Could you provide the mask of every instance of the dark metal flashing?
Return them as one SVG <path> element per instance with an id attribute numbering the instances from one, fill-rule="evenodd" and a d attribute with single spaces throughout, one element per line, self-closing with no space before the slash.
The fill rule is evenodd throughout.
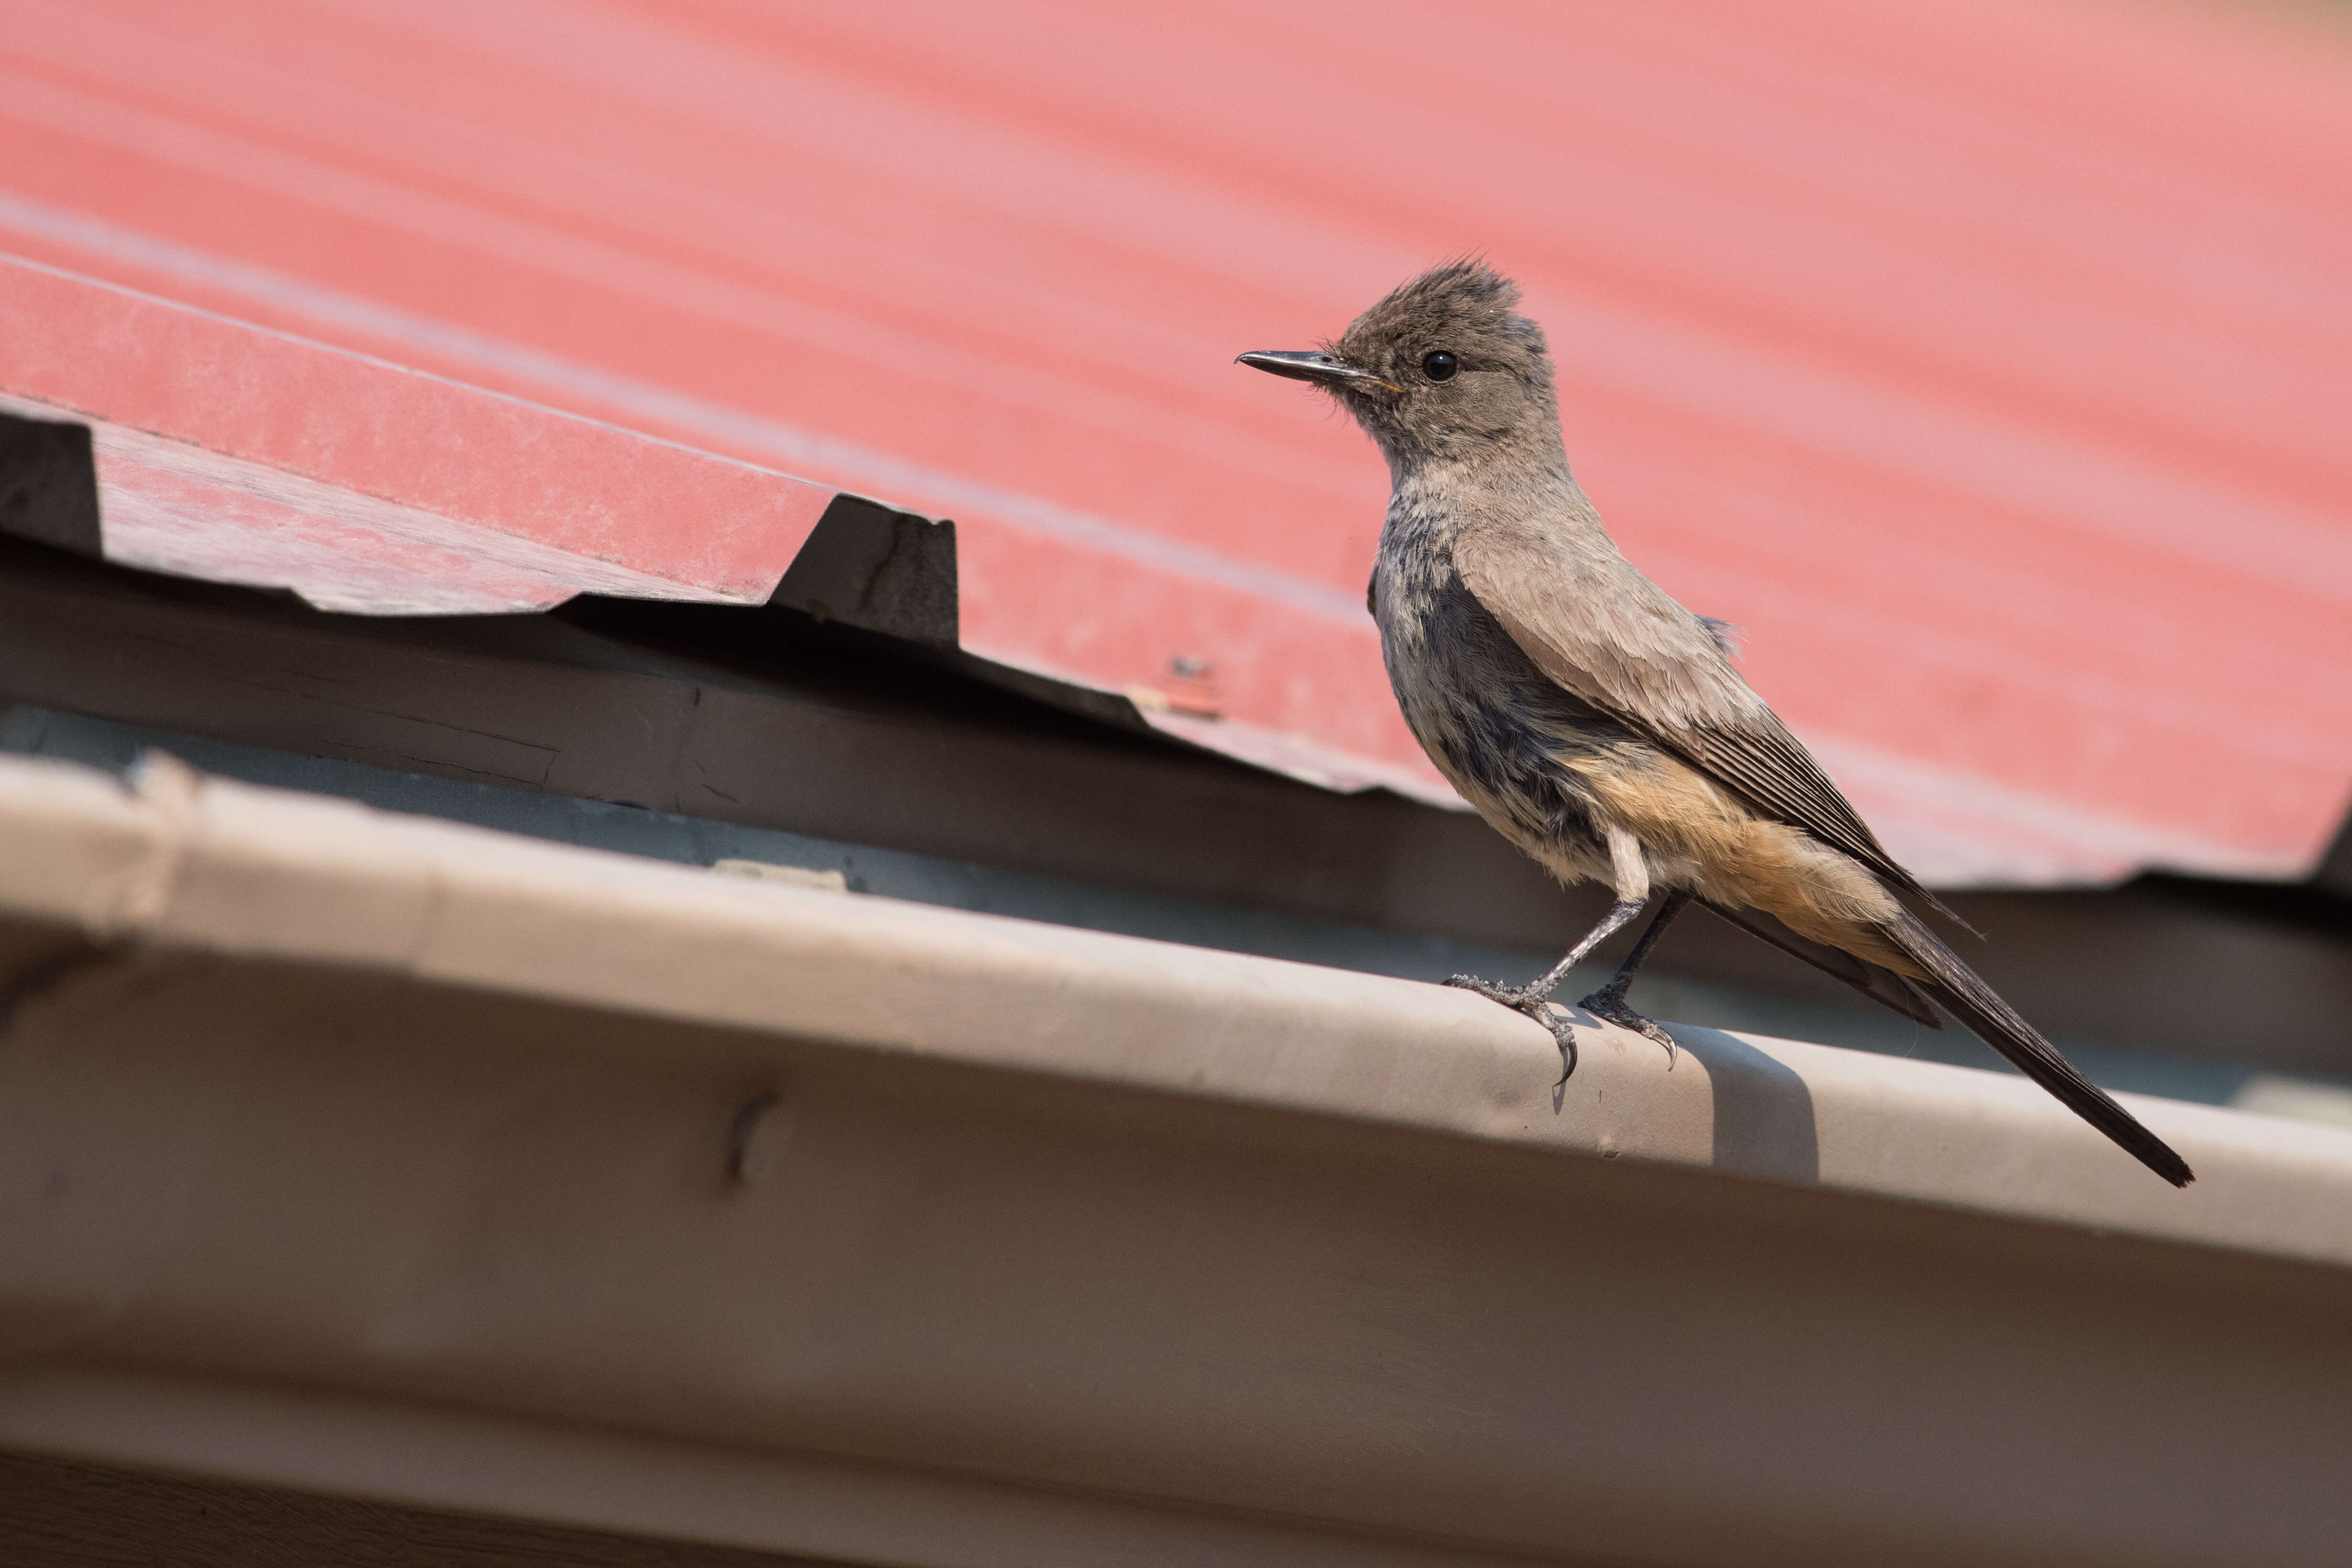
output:
<path id="1" fill-rule="evenodd" d="M 85 425 L 26 418 L 0 410 L 0 532 L 95 558 L 102 553 L 100 518 L 90 431 Z"/>
<path id="2" fill-rule="evenodd" d="M 953 521 L 932 519 L 856 496 L 836 496 L 780 582 L 769 603 L 803 612 L 821 622 L 838 622 L 930 647 L 954 649 L 960 638 L 959 577 Z"/>

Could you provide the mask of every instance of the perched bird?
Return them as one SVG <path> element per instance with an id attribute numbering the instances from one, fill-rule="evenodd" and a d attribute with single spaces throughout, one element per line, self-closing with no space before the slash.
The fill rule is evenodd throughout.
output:
<path id="1" fill-rule="evenodd" d="M 1817 763 L 1732 666 L 1721 627 L 1688 612 L 1625 561 L 1572 476 L 1565 456 L 1548 347 L 1539 326 L 1517 313 L 1517 288 L 1478 261 L 1441 265 L 1393 291 L 1320 351 L 1244 353 L 1238 363 L 1326 388 L 1379 445 L 1393 483 L 1369 594 L 1390 677 L 1406 721 L 1439 770 L 1487 822 L 1564 883 L 1596 881 L 1614 889 L 1614 906 L 1550 973 L 1522 987 L 1458 974 L 1452 982 L 1528 1015 L 1552 1031 L 1572 1072 L 1575 1026 L 1548 1004 L 1568 970 L 1662 892 L 1662 906 L 1620 970 L 1580 1006 L 1675 1048 L 1671 1036 L 1626 1005 L 1627 985 L 1667 924 L 1693 900 L 1918 1022 L 1938 1028 L 1937 1005 L 2124 1149 L 2177 1186 L 2193 1179 L 2187 1163 L 2074 1067 L 1950 951 L 1896 895 L 1947 910 L 1886 852 Z"/>

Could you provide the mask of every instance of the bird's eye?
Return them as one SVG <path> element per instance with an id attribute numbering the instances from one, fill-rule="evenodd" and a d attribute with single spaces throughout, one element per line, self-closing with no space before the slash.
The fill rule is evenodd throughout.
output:
<path id="1" fill-rule="evenodd" d="M 1422 362 L 1422 368 L 1429 379 L 1435 382 L 1448 381 L 1455 375 L 1459 368 L 1458 359 L 1452 352 L 1438 350 L 1426 354 Z"/>

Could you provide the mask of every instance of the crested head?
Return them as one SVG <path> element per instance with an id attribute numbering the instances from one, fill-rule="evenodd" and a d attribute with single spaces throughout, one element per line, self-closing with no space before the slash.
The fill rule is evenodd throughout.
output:
<path id="1" fill-rule="evenodd" d="M 1328 384 L 1337 396 L 1394 463 L 1475 457 L 1485 450 L 1537 448 L 1536 456 L 1558 452 L 1559 428 L 1549 356 L 1541 327 L 1517 312 L 1519 287 L 1478 259 L 1443 263 L 1402 285 L 1361 314 L 1327 351 L 1336 361 L 1375 377 Z"/>

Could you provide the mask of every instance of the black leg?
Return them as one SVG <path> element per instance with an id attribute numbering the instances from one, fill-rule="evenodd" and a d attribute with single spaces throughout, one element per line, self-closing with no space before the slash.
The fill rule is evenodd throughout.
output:
<path id="1" fill-rule="evenodd" d="M 1669 894 L 1654 917 L 1611 979 L 1601 992 L 1622 996 L 1665 929 L 1691 901 L 1692 894 L 1678 890 Z"/>
<path id="2" fill-rule="evenodd" d="M 1654 1022 L 1633 1011 L 1623 998 L 1636 973 L 1665 929 L 1691 900 L 1691 893 L 1678 890 L 1669 894 L 1658 912 L 1607 984 L 1578 1004 L 1580 1007 L 1611 1022 L 1632 1028 L 1664 1045 L 1668 1049 L 1670 1068 L 1675 1059 L 1676 1047 L 1672 1037 Z"/>

